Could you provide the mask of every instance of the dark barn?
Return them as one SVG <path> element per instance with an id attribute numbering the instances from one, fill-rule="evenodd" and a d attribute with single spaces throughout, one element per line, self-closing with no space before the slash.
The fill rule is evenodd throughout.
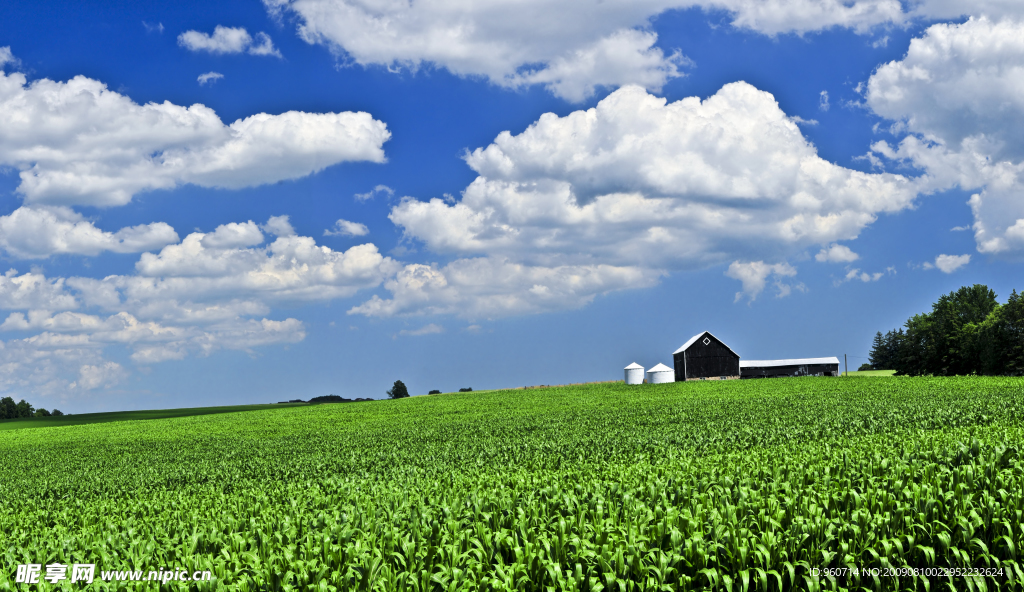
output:
<path id="1" fill-rule="evenodd" d="M 839 361 L 837 357 L 821 358 L 788 359 L 780 360 L 753 360 L 740 362 L 741 379 L 752 378 L 788 377 L 795 376 L 839 376 Z"/>
<path id="2" fill-rule="evenodd" d="M 705 331 L 689 339 L 686 343 L 673 353 L 673 358 L 676 381 L 711 379 L 730 379 L 740 377 L 740 356 L 709 332 Z"/>

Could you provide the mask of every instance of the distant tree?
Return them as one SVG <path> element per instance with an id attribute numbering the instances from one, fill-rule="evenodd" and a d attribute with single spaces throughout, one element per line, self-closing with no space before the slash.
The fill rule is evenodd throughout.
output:
<path id="1" fill-rule="evenodd" d="M 49 411 L 44 408 L 39 408 L 41 409 L 37 409 L 34 413 L 34 417 L 48 417 L 51 415 Z"/>
<path id="2" fill-rule="evenodd" d="M 902 328 L 896 330 L 892 330 L 886 333 L 885 344 L 885 355 L 886 357 L 884 367 L 878 369 L 885 369 L 898 370 L 901 366 L 907 341 L 906 336 Z"/>
<path id="3" fill-rule="evenodd" d="M 986 286 L 979 284 L 969 287 L 963 287 L 955 292 L 941 296 L 933 306 L 931 333 L 930 337 L 933 342 L 928 361 L 928 373 L 947 376 L 979 373 L 981 369 L 981 361 L 980 342 L 977 336 L 978 327 L 998 306 L 996 294 Z"/>
<path id="4" fill-rule="evenodd" d="M 0 401 L 0 419 L 13 419 L 17 417 L 17 408 L 14 400 L 10 397 L 3 397 Z"/>
<path id="5" fill-rule="evenodd" d="M 441 394 L 441 392 L 442 391 L 434 389 L 436 390 L 430 390 L 428 394 L 431 395 L 437 394 Z"/>
<path id="6" fill-rule="evenodd" d="M 312 404 L 323 403 L 336 403 L 347 402 L 350 400 L 336 395 L 331 394 L 331 395 L 313 397 L 307 402 Z"/>
<path id="7" fill-rule="evenodd" d="M 858 369 L 858 371 L 869 371 L 874 369 L 872 365 L 868 363 L 863 363 Z"/>
<path id="8" fill-rule="evenodd" d="M 33 416 L 34 408 L 23 399 L 17 403 L 16 408 L 16 418 L 25 418 Z"/>
<path id="9" fill-rule="evenodd" d="M 982 323 L 977 325 L 975 333 L 977 343 L 976 347 L 981 359 L 981 367 L 979 373 L 993 375 L 1006 375 L 1017 376 L 1024 375 L 1024 298 L 1014 290 L 1005 305 L 998 306 Z"/>
<path id="10" fill-rule="evenodd" d="M 1004 345 L 1006 354 L 1005 365 L 1002 373 L 1014 376 L 1024 376 L 1024 295 L 1020 295 L 1014 290 L 1005 305 L 1001 306 L 1001 339 Z"/>
<path id="11" fill-rule="evenodd" d="M 881 332 L 877 332 L 872 343 L 872 348 L 869 354 L 869 362 L 873 369 L 880 370 L 897 368 L 903 336 L 902 328 L 899 330 L 892 330 L 883 335 Z"/>
<path id="12" fill-rule="evenodd" d="M 56 409 L 55 409 L 51 412 L 51 416 L 57 417 L 64 416 L 64 415 L 60 410 Z"/>
<path id="13" fill-rule="evenodd" d="M 473 389 L 469 387 L 465 388 L 461 388 L 460 387 L 459 392 L 472 392 Z"/>
<path id="14" fill-rule="evenodd" d="M 885 358 L 885 351 L 886 347 L 885 338 L 879 330 L 876 334 L 872 342 L 872 347 L 869 353 L 869 366 L 880 369 L 887 368 L 881 364 Z"/>
<path id="15" fill-rule="evenodd" d="M 869 360 L 875 369 L 894 369 L 897 375 L 927 375 L 944 376 L 978 374 L 993 375 L 1024 375 L 1024 298 L 1014 290 L 1006 303 L 1000 306 L 994 292 L 986 286 L 977 284 L 941 296 L 933 305 L 930 312 L 915 315 L 906 321 L 903 329 L 890 331 L 884 335 L 877 333 L 873 341 Z"/>
<path id="16" fill-rule="evenodd" d="M 394 399 L 405 398 L 410 396 L 406 385 L 400 380 L 396 380 L 394 383 L 392 388 L 385 393 L 390 397 L 388 398 Z"/>
<path id="17" fill-rule="evenodd" d="M 901 342 L 894 369 L 898 375 L 919 376 L 929 374 L 936 356 L 932 317 L 928 312 L 912 316 L 905 324 L 906 331 Z"/>

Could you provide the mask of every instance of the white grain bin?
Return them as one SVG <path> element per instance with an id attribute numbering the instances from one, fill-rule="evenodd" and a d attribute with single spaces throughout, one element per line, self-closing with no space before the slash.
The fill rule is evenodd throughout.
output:
<path id="1" fill-rule="evenodd" d="M 647 382 L 650 384 L 669 383 L 674 382 L 674 370 L 660 363 L 647 371 Z"/>
<path id="2" fill-rule="evenodd" d="M 632 363 L 625 367 L 625 385 L 637 385 L 643 383 L 645 370 L 644 367 L 636 363 Z"/>

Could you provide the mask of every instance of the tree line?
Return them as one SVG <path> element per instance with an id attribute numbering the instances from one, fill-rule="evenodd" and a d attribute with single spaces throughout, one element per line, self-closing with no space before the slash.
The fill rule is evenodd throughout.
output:
<path id="1" fill-rule="evenodd" d="M 30 417 L 36 417 L 63 416 L 62 412 L 56 409 L 51 412 L 43 408 L 37 409 L 23 399 L 16 403 L 11 397 L 3 397 L 0 401 L 0 420 L 29 418 Z"/>
<path id="2" fill-rule="evenodd" d="M 946 376 L 974 374 L 1024 376 L 1024 298 L 1014 290 L 1005 304 L 999 304 L 995 293 L 985 285 L 975 284 L 942 296 L 932 306 L 932 311 L 915 315 L 906 321 L 903 327 L 884 333 L 878 332 L 874 338 L 869 360 L 873 369 L 894 369 L 897 375 L 919 376 L 924 375 Z"/>

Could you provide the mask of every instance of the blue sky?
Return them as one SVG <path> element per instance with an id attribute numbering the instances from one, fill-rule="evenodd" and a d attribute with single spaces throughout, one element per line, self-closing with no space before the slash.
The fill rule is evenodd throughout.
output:
<path id="1" fill-rule="evenodd" d="M 709 329 L 747 359 L 848 355 L 852 366 L 863 363 L 875 331 L 892 329 L 961 284 L 986 283 L 1004 299 L 1017 282 L 1024 245 L 1024 87 L 1024 8 L 1016 1 L 896 0 L 697 0 L 652 2 L 358 3 L 341 0 L 256 0 L 202 4 L 9 2 L 0 7 L 0 201 L 0 393 L 68 412 L 270 402 L 328 394 L 379 398 L 399 378 L 415 393 L 618 379 L 625 364 L 671 363 L 671 352 L 694 333 Z"/>

